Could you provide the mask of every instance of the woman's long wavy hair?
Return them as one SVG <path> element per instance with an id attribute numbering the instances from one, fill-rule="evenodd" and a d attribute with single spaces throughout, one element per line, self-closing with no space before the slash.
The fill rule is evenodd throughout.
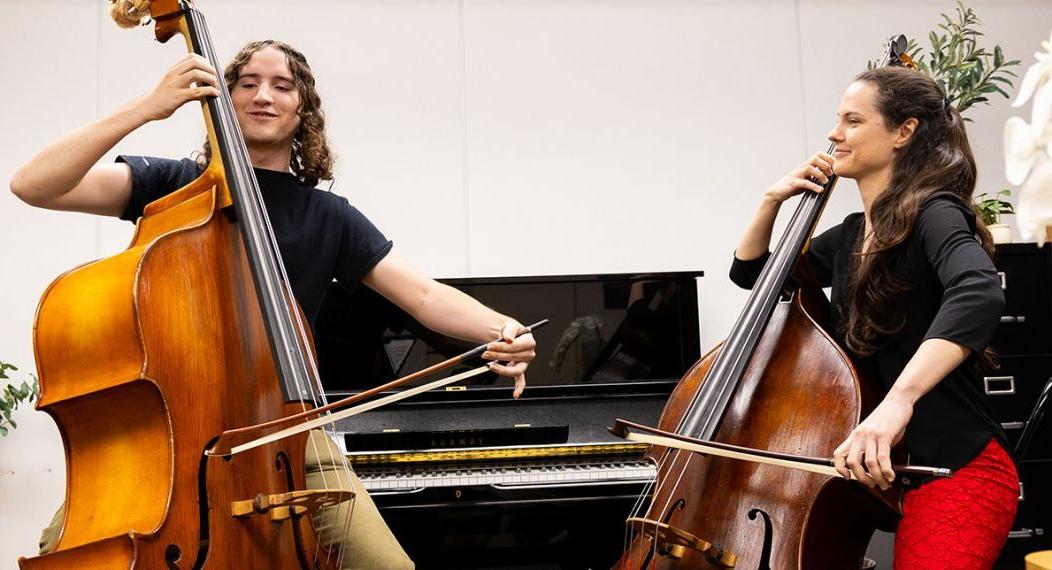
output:
<path id="1" fill-rule="evenodd" d="M 273 47 L 283 52 L 299 92 L 300 106 L 298 112 L 301 122 L 293 138 L 290 169 L 299 182 L 309 187 L 315 187 L 320 180 L 331 180 L 334 159 L 325 134 L 325 120 L 313 74 L 303 54 L 285 43 L 273 40 L 248 42 L 238 53 L 224 71 L 224 77 L 228 90 L 233 88 L 242 69 L 256 52 L 268 47 Z M 207 139 L 197 160 L 203 168 L 211 158 L 211 148 Z"/>
<path id="2" fill-rule="evenodd" d="M 871 355 L 904 326 L 906 315 L 895 303 L 896 297 L 910 286 L 892 271 L 897 261 L 905 253 L 903 245 L 913 230 L 922 205 L 934 195 L 949 195 L 970 209 L 976 180 L 976 165 L 961 115 L 949 102 L 939 85 L 921 72 L 903 67 L 886 67 L 864 72 L 855 79 L 875 86 L 875 104 L 888 130 L 896 129 L 911 117 L 919 121 L 909 142 L 894 153 L 890 186 L 874 200 L 869 213 L 871 230 L 867 252 L 856 256 L 851 280 L 845 339 L 849 349 L 860 355 Z M 981 220 L 976 219 L 976 232 L 982 246 L 991 255 L 993 250 L 990 234 Z"/>

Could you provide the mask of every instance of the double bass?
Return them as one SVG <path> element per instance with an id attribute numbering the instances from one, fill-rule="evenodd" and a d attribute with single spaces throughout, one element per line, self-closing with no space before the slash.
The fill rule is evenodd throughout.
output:
<path id="1" fill-rule="evenodd" d="M 220 85 L 221 94 L 202 103 L 213 158 L 197 180 L 146 207 L 127 251 L 83 265 L 60 276 L 47 289 L 39 305 L 33 335 L 41 388 L 37 408 L 53 416 L 65 446 L 67 470 L 65 521 L 53 552 L 18 561 L 23 570 L 85 568 L 326 568 L 338 565 L 340 554 L 319 545 L 309 513 L 326 506 L 351 509 L 353 493 L 343 485 L 316 491 L 305 490 L 305 432 L 270 443 L 236 456 L 220 457 L 204 453 L 222 432 L 298 414 L 324 404 L 306 320 L 294 300 L 228 92 Z M 173 0 L 139 1 L 136 7 L 147 5 L 159 42 L 181 34 L 190 49 L 220 69 L 203 16 L 190 2 Z M 145 15 L 121 11 L 114 16 L 136 26 Z"/>
<path id="2" fill-rule="evenodd" d="M 624 554 L 614 568 L 635 570 L 652 568 L 859 569 L 874 529 L 894 527 L 902 478 L 885 493 L 838 477 L 828 457 L 880 400 L 881 387 L 858 371 L 830 333 L 828 301 L 807 270 L 805 250 L 837 178 L 834 174 L 821 193 L 805 192 L 726 341 L 701 358 L 684 376 L 670 396 L 656 429 L 620 421 L 611 430 L 621 436 L 657 444 L 647 454 L 659 466 L 656 481 L 641 497 L 626 525 Z M 892 37 L 881 65 L 908 65 L 905 36 Z M 948 470 L 904 467 L 901 471 L 948 477 Z M 901 448 L 893 456 L 901 460 Z"/>

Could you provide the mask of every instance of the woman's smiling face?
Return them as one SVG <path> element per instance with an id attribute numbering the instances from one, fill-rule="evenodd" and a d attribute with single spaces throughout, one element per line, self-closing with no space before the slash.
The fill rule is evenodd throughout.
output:
<path id="1" fill-rule="evenodd" d="M 894 157 L 894 151 L 901 146 L 901 135 L 898 130 L 887 125 L 875 103 L 876 88 L 873 84 L 862 81 L 856 81 L 849 86 L 844 93 L 838 110 L 836 127 L 828 134 L 828 139 L 835 144 L 833 169 L 837 175 L 849 178 L 860 179 L 890 168 Z"/>

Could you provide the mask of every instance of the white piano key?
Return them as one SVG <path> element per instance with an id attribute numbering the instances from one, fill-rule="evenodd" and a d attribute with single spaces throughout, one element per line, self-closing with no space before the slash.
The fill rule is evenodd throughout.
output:
<path id="1" fill-rule="evenodd" d="M 425 487 L 473 486 L 499 484 L 504 485 L 528 485 L 550 483 L 554 484 L 579 482 L 652 480 L 656 475 L 656 470 L 650 463 L 631 461 L 617 461 L 604 463 L 576 463 L 545 465 L 493 465 L 437 470 L 428 469 L 389 471 L 371 473 L 365 472 L 358 473 L 368 490 L 407 489 Z"/>

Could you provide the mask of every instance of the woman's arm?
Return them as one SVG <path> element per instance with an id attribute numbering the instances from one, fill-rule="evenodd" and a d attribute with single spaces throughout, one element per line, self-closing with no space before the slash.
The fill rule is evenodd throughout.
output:
<path id="1" fill-rule="evenodd" d="M 924 341 L 907 364 L 883 400 L 834 452 L 834 463 L 839 473 L 847 478 L 850 472 L 859 481 L 871 487 L 875 485 L 886 490 L 895 479 L 890 454 L 890 449 L 901 440 L 912 416 L 914 404 L 971 355 L 971 349 L 943 338 L 931 338 Z"/>
<path id="2" fill-rule="evenodd" d="M 756 259 L 765 254 L 769 248 L 773 226 L 782 203 L 791 197 L 806 191 L 823 192 L 823 186 L 832 174 L 833 156 L 820 152 L 791 171 L 769 188 L 764 194 L 760 205 L 746 229 L 735 252 L 735 257 L 746 261 Z M 810 180 L 815 178 L 819 183 Z"/>
<path id="3" fill-rule="evenodd" d="M 791 197 L 806 191 L 819 192 L 823 191 L 823 186 L 811 180 L 813 178 L 825 185 L 832 173 L 832 157 L 824 153 L 817 153 L 811 159 L 797 167 L 769 188 L 764 194 L 760 205 L 750 221 L 735 251 L 729 275 L 732 282 L 744 289 L 751 289 L 754 285 L 765 265 L 772 235 L 772 230 L 782 203 Z M 840 242 L 838 240 L 825 240 L 835 246 Z M 811 243 L 820 240 L 821 236 Z"/>
<path id="4" fill-rule="evenodd" d="M 1004 296 L 992 262 L 977 240 L 970 221 L 975 216 L 966 206 L 947 199 L 934 199 L 924 205 L 914 225 L 914 231 L 927 260 L 934 271 L 943 289 L 940 306 L 917 351 L 904 368 L 883 401 L 834 452 L 834 460 L 839 471 L 846 476 L 849 469 L 863 483 L 886 488 L 894 478 L 890 460 L 890 447 L 900 440 L 912 415 L 913 405 L 972 353 L 983 350 L 996 330 L 1004 304 Z M 865 476 L 863 465 L 869 470 L 869 476 Z"/>

